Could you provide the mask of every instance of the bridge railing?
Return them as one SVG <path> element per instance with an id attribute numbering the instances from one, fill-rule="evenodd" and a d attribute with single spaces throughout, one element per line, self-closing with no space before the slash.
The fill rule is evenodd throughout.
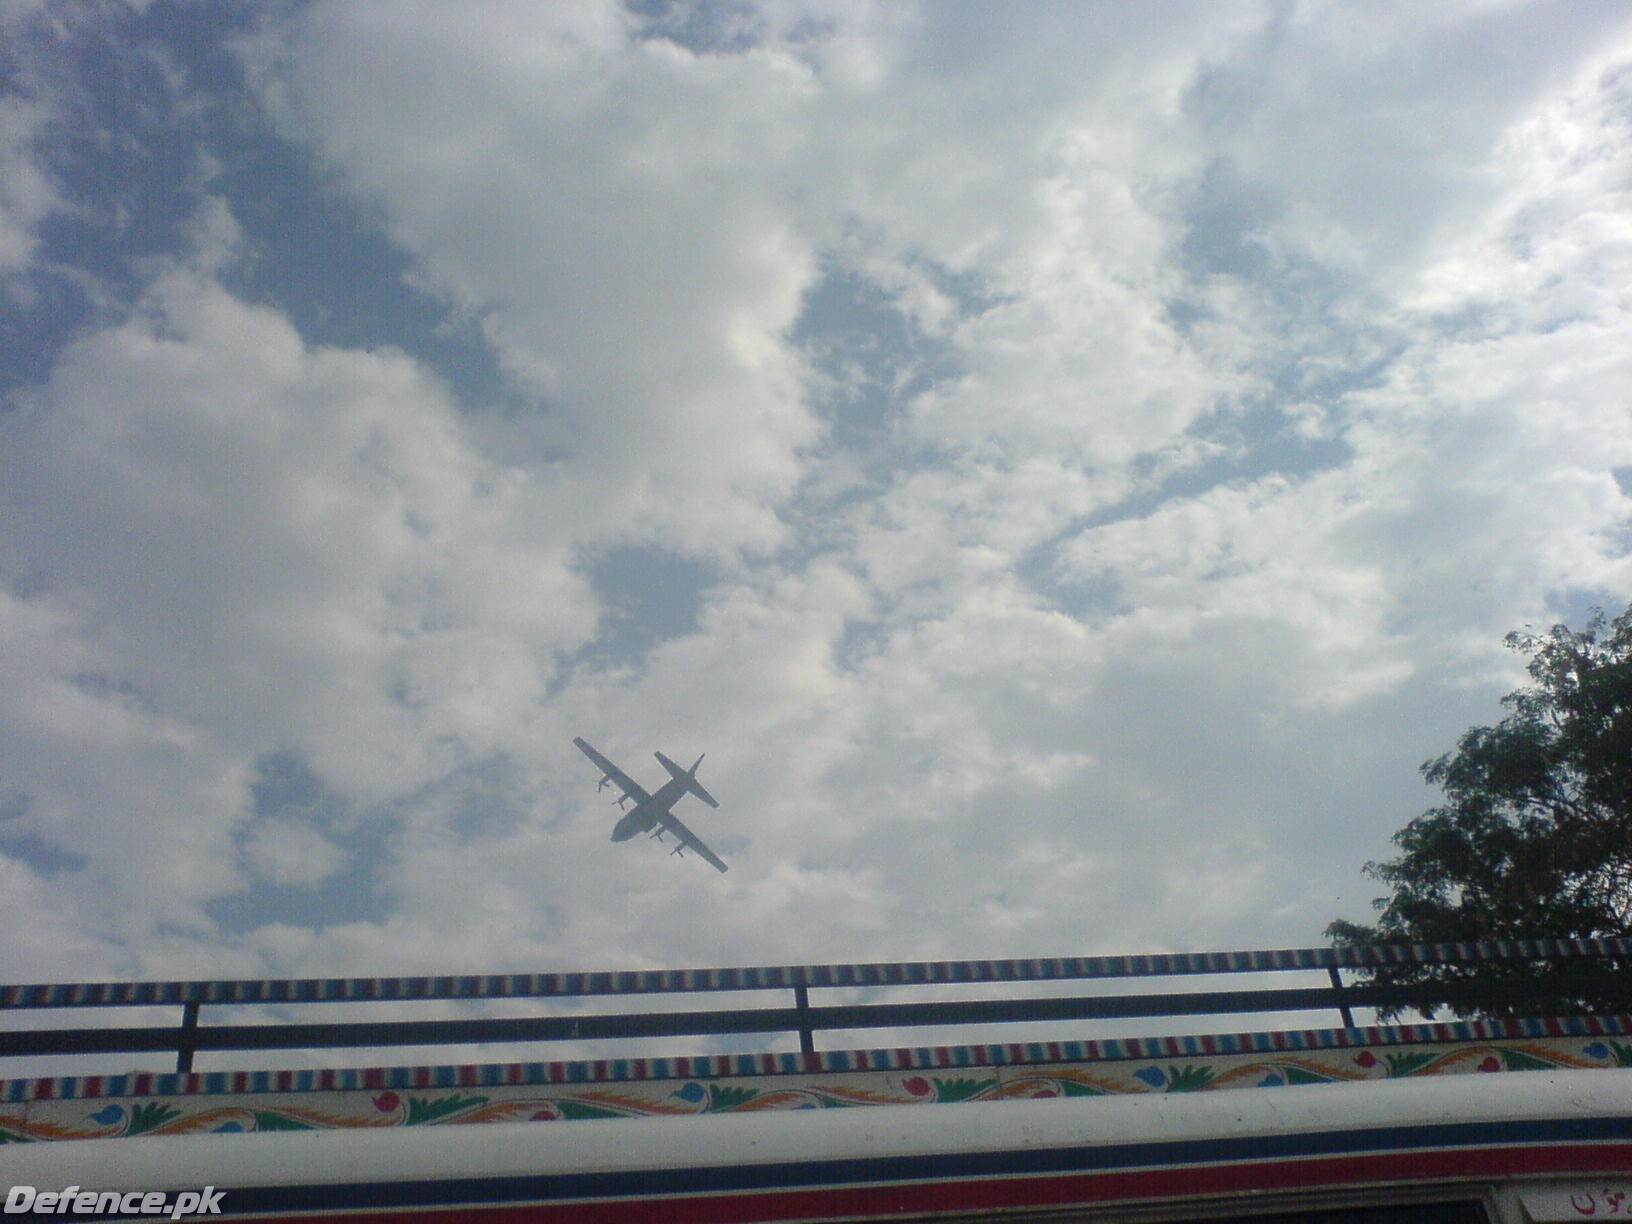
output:
<path id="1" fill-rule="evenodd" d="M 1427 1002 L 1463 1011 L 1499 1008 L 1526 997 L 1528 966 L 1542 966 L 1551 993 L 1599 982 L 1608 965 L 1623 973 L 1632 961 L 1632 938 L 1603 938 L 1030 959 L 810 965 L 704 969 L 415 977 L 170 981 L 0 985 L 0 1012 L 179 1006 L 179 1023 L 170 1026 L 9 1028 L 0 1033 L 0 1057 L 174 1052 L 178 1071 L 190 1071 L 197 1052 L 387 1048 L 452 1044 L 533 1043 L 662 1037 L 797 1033 L 802 1052 L 814 1052 L 816 1033 L 828 1031 L 1333 1010 L 1345 1027 L 1354 1027 L 1354 1009 L 1421 1009 Z M 792 996 L 787 1006 L 556 1015 L 290 1023 L 203 1023 L 203 1010 L 264 1005 L 587 998 L 786 990 Z M 812 989 L 864 994 L 898 987 L 1180 978 L 1197 975 L 1303 973 L 1325 971 L 1328 985 L 1124 993 L 812 1003 Z M 1455 973 L 1498 962 L 1508 971 L 1493 978 Z"/>

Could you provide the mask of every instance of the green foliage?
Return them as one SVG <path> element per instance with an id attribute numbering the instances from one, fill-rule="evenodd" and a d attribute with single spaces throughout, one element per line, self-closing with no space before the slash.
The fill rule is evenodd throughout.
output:
<path id="1" fill-rule="evenodd" d="M 1632 606 L 1611 621 L 1598 612 L 1580 632 L 1559 624 L 1546 633 L 1509 633 L 1506 645 L 1527 655 L 1532 684 L 1503 698 L 1506 715 L 1496 726 L 1473 727 L 1461 737 L 1455 750 L 1422 766 L 1426 782 L 1441 789 L 1445 798 L 1394 835 L 1400 856 L 1365 868 L 1392 891 L 1374 903 L 1380 917 L 1373 927 L 1338 919 L 1326 931 L 1337 945 L 1632 935 Z M 1632 969 L 1623 964 L 1584 960 L 1556 970 L 1517 962 L 1468 966 L 1404 966 L 1375 970 L 1373 981 L 1424 988 L 1418 1010 L 1430 1014 L 1443 1003 L 1458 1015 L 1514 1016 L 1632 1009 Z M 1473 983 L 1496 994 L 1495 1003 L 1454 999 L 1455 987 Z"/>

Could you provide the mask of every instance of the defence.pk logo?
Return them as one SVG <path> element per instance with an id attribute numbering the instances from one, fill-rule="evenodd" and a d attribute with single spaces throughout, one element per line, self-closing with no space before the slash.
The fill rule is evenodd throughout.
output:
<path id="1" fill-rule="evenodd" d="M 19 1185 L 12 1187 L 5 1201 L 5 1212 L 9 1214 L 33 1213 L 44 1214 L 168 1215 L 171 1220 L 178 1220 L 185 1216 L 219 1213 L 224 1192 L 207 1185 L 202 1191 L 180 1191 L 173 1198 L 163 1191 L 129 1192 L 83 1190 L 78 1186 L 70 1186 L 60 1191 L 38 1191 L 32 1186 Z"/>

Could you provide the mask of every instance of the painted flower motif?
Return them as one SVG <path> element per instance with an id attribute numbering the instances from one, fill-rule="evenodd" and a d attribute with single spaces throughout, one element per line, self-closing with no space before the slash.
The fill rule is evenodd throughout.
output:
<path id="1" fill-rule="evenodd" d="M 675 1091 L 671 1095 L 689 1103 L 699 1103 L 707 1096 L 704 1086 L 700 1083 L 693 1081 L 685 1084 Z"/>
<path id="2" fill-rule="evenodd" d="M 1133 1077 L 1154 1089 L 1160 1090 L 1167 1086 L 1167 1077 L 1159 1067 L 1146 1067 L 1134 1072 Z"/>
<path id="3" fill-rule="evenodd" d="M 381 1112 L 393 1112 L 400 1108 L 401 1102 L 400 1098 L 395 1092 L 387 1091 L 373 1098 L 373 1103 L 376 1109 Z"/>
<path id="4" fill-rule="evenodd" d="M 933 1092 L 933 1088 L 929 1081 L 923 1077 L 914 1076 L 903 1080 L 902 1087 L 910 1095 L 916 1097 L 928 1096 Z"/>
<path id="5" fill-rule="evenodd" d="M 90 1116 L 91 1120 L 103 1126 L 112 1126 L 118 1124 L 124 1119 L 125 1111 L 123 1107 L 116 1104 L 111 1104 Z"/>
<path id="6" fill-rule="evenodd" d="M 1604 1059 L 1608 1057 L 1610 1051 L 1604 1042 L 1594 1042 L 1583 1047 L 1583 1054 L 1592 1059 Z"/>
<path id="7" fill-rule="evenodd" d="M 1482 1072 L 1496 1072 L 1502 1070 L 1502 1063 L 1496 1056 L 1492 1055 L 1486 1057 L 1479 1065 L 1477 1069 Z"/>
<path id="8" fill-rule="evenodd" d="M 1356 1055 L 1354 1060 L 1358 1066 L 1366 1069 L 1370 1069 L 1378 1064 L 1378 1060 L 1375 1054 L 1368 1050 L 1362 1050 Z"/>
<path id="9" fill-rule="evenodd" d="M 561 1116 L 560 1112 L 553 1105 L 543 1105 L 532 1113 L 529 1117 L 528 1121 L 549 1121 L 558 1120 Z"/>

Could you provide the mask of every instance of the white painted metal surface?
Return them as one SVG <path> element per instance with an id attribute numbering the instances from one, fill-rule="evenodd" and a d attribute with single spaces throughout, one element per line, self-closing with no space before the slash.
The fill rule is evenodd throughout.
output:
<path id="1" fill-rule="evenodd" d="M 195 1186 L 321 1185 L 397 1179 L 480 1178 L 545 1172 L 754 1165 L 817 1159 L 1039 1150 L 1052 1147 L 1201 1140 L 1536 1119 L 1632 1118 L 1632 1071 L 1540 1072 L 1266 1089 L 1228 1093 L 1076 1098 L 963 1105 L 899 1106 L 656 1119 L 637 1119 L 99 1140 L 0 1147 L 0 1183 L 46 1186 L 71 1184 L 131 1190 Z"/>

